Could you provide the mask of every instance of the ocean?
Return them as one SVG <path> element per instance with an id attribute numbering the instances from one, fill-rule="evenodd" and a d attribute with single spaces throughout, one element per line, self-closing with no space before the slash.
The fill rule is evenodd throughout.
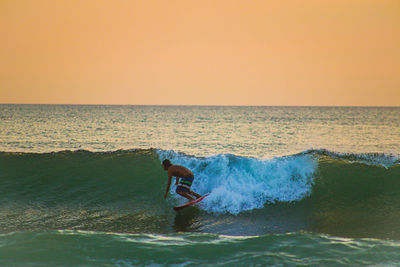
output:
<path id="1" fill-rule="evenodd" d="M 270 266 L 313 265 L 331 266 L 400 265 L 400 107 L 238 107 L 222 106 L 118 106 L 96 105 L 17 105 L 1 104 L 0 109 L 0 266 L 193 266 L 243 266 L 266 265 Z M 193 171 L 195 178 L 192 189 L 200 194 L 211 193 L 199 205 L 176 212 L 173 207 L 185 202 L 176 192 L 173 184 L 167 199 L 163 198 L 168 178 L 160 163 L 166 158 Z"/>

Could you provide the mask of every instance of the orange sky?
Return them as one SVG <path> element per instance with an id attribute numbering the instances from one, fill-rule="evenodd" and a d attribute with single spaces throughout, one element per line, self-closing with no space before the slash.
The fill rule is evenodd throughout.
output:
<path id="1" fill-rule="evenodd" d="M 71 1 L 39 1 L 0 0 L 0 103 L 54 103 L 99 104 L 236 105 L 353 105 L 400 106 L 400 1 L 372 0 L 357 0 L 312 1 L 308 0 L 250 1 L 219 0 L 145 1 Z"/>

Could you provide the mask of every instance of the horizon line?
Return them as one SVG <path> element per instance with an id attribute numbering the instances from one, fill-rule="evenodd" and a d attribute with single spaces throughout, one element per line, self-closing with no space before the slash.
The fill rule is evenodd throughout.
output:
<path id="1" fill-rule="evenodd" d="M 90 106 L 167 106 L 176 107 L 181 106 L 181 107 L 185 106 L 190 107 L 390 107 L 395 108 L 400 107 L 400 105 L 396 106 L 392 105 L 385 106 L 379 105 L 227 105 L 223 104 L 219 105 L 211 104 L 186 104 L 182 105 L 176 104 L 91 104 L 69 103 L 0 103 L 0 105 L 58 105 L 63 106 L 61 105 Z"/>

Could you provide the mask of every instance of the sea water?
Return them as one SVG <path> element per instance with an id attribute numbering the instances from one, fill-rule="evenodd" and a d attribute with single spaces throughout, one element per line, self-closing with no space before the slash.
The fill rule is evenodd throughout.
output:
<path id="1" fill-rule="evenodd" d="M 315 265 L 400 265 L 400 107 L 236 107 L 214 106 L 131 106 L 53 105 L 0 105 L 0 266 L 116 265 L 120 266 L 143 265 Z M 196 174 L 192 189 L 200 194 L 211 193 L 197 206 L 176 212 L 171 208 L 185 201 L 172 188 L 168 198 L 164 199 L 167 177 L 160 164 L 165 158 L 190 169 Z"/>

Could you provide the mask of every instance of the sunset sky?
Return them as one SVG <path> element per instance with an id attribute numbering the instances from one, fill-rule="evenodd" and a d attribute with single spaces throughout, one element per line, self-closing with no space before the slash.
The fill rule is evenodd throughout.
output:
<path id="1" fill-rule="evenodd" d="M 203 0 L 161 1 L 146 0 L 142 1 L 71 1 L 40 1 L 0 0 L 0 103 L 107 104 L 206 105 L 291 105 L 400 106 L 400 0 L 341 0 L 327 1 L 293 0 L 265 1 Z"/>

